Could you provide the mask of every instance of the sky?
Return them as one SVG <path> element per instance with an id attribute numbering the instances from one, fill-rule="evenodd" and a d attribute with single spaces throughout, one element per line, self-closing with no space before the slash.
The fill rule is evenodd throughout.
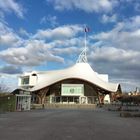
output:
<path id="1" fill-rule="evenodd" d="M 61 69 L 69 67 L 75 64 L 81 51 L 84 49 L 84 27 L 87 26 L 90 30 L 87 34 L 87 54 L 88 62 L 95 71 L 102 74 L 109 74 L 109 82 L 120 83 L 123 91 L 134 91 L 136 87 L 140 87 L 140 14 L 140 0 L 0 0 L 0 83 L 8 86 L 11 91 L 17 88 L 19 75 L 26 71 L 34 71 L 32 70 L 40 71 Z"/>

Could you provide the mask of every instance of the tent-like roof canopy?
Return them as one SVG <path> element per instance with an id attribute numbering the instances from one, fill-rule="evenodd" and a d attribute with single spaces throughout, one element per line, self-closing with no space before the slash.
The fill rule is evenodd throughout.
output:
<path id="1" fill-rule="evenodd" d="M 48 86 L 49 86 L 60 81 L 73 78 L 74 79 L 79 79 L 84 80 L 91 83 L 92 84 L 100 88 L 109 92 L 117 92 L 119 88 L 119 84 L 110 83 L 103 80 L 99 77 L 98 73 L 97 73 L 94 71 L 93 70 L 88 63 L 76 63 L 75 65 L 69 68 L 61 70 L 50 71 L 44 72 L 38 72 L 36 73 L 38 77 L 38 81 L 36 85 L 34 87 L 29 90 L 34 91 L 36 91 Z"/>

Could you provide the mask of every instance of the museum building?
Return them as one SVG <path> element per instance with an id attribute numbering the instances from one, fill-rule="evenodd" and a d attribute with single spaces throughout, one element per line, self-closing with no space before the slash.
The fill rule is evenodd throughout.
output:
<path id="1" fill-rule="evenodd" d="M 90 65 L 86 62 L 77 61 L 77 63 L 70 67 L 65 69 L 60 70 L 46 71 L 38 71 L 26 72 L 22 75 L 19 78 L 19 87 L 24 90 L 26 91 L 30 91 L 30 92 L 32 96 L 32 102 L 41 104 L 48 103 L 56 103 L 81 104 L 92 104 L 103 103 L 103 98 L 108 94 L 111 100 L 112 95 L 121 93 L 121 88 L 120 84 L 112 83 L 111 84 L 108 80 L 108 75 L 106 74 L 99 74 L 92 69 Z M 106 102 L 110 102 L 109 100 Z"/>

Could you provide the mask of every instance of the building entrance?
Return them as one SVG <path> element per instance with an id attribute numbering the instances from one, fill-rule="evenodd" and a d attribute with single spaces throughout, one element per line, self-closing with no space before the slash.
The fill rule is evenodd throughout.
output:
<path id="1" fill-rule="evenodd" d="M 20 95 L 16 95 L 16 110 L 19 111 L 26 110 L 30 110 L 31 99 L 31 95 L 22 95 L 18 94 Z"/>

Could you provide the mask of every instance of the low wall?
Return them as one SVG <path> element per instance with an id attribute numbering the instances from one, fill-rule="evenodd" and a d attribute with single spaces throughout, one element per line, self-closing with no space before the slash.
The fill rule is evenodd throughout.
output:
<path id="1" fill-rule="evenodd" d="M 108 105 L 104 105 L 104 108 L 111 111 L 125 111 L 136 112 L 140 112 L 140 105 L 124 105 L 114 104 L 110 104 Z"/>
<path id="2" fill-rule="evenodd" d="M 45 105 L 39 104 L 32 104 L 32 109 L 39 109 L 43 108 L 48 109 L 58 109 L 56 108 L 61 109 L 91 109 L 91 110 L 96 108 L 96 104 L 43 104 Z"/>
<path id="3" fill-rule="evenodd" d="M 16 99 L 14 95 L 6 95 L 1 97 L 0 98 L 0 112 L 6 112 L 11 111 L 15 111 L 16 101 Z"/>

